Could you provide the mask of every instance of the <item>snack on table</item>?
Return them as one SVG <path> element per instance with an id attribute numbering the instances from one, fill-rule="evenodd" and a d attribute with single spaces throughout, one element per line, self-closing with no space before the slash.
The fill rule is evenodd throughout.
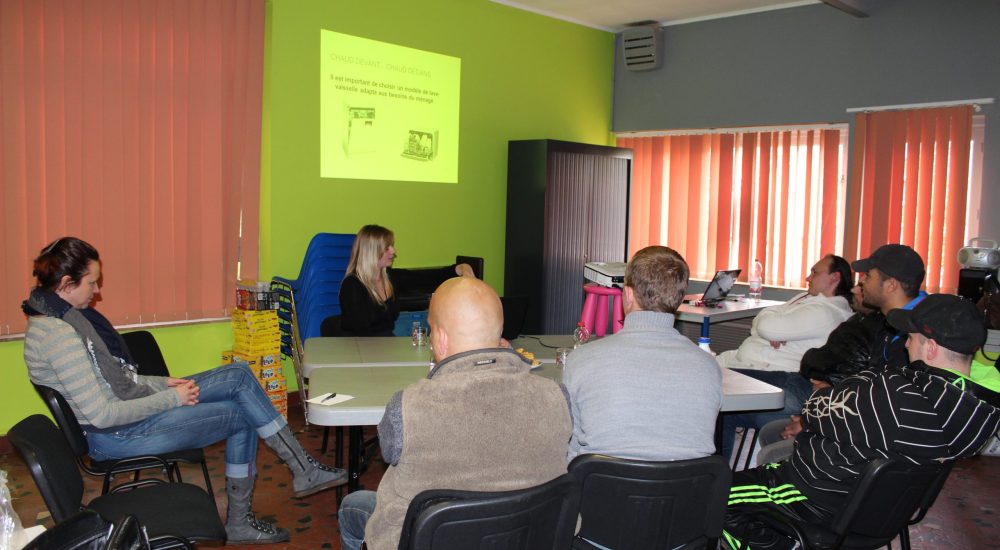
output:
<path id="1" fill-rule="evenodd" d="M 515 351 L 531 364 L 532 367 L 537 367 L 542 363 L 535 359 L 535 355 L 531 352 L 524 350 L 524 348 L 516 348 Z"/>

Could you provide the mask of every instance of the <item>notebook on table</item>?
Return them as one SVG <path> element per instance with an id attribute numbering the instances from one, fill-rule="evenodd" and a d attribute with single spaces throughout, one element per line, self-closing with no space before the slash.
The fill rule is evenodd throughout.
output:
<path id="1" fill-rule="evenodd" d="M 689 294 L 684 297 L 684 301 L 689 303 L 700 302 L 710 305 L 717 303 L 724 300 L 734 285 L 742 269 L 733 269 L 731 270 L 723 270 L 717 271 L 715 275 L 707 287 L 704 293 L 700 294 Z"/>

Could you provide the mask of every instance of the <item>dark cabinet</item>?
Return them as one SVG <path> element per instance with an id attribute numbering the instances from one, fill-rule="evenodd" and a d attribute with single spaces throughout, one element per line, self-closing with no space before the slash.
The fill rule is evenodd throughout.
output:
<path id="1" fill-rule="evenodd" d="M 584 264 L 591 261 L 625 261 L 627 249 L 628 203 L 632 156 L 631 149 L 591 145 L 552 140 L 509 141 L 508 169 L 505 281 L 504 292 L 506 296 L 527 296 L 529 306 L 524 332 L 538 334 L 564 334 L 572 332 L 579 318 L 583 301 L 582 285 Z"/>

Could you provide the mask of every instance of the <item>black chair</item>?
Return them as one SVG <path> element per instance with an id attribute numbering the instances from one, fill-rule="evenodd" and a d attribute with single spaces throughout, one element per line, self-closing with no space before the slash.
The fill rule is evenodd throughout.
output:
<path id="1" fill-rule="evenodd" d="M 126 333 L 121 335 L 137 367 L 138 373 L 143 375 L 169 377 L 170 374 L 161 350 L 153 335 L 149 331 L 142 330 Z M 71 448 L 77 451 L 81 445 L 74 435 L 67 433 L 78 429 L 82 443 L 82 454 L 79 462 L 82 469 L 90 475 L 105 475 L 104 492 L 107 492 L 110 481 L 109 476 L 120 472 L 108 472 L 108 464 L 91 461 L 88 465 L 83 457 L 89 452 L 83 432 L 71 410 L 62 395 L 55 399 L 61 400 L 60 408 L 68 412 L 58 415 L 49 399 L 36 384 L 36 389 L 47 403 L 57 423 L 66 436 Z M 203 449 L 187 449 L 159 456 L 166 459 L 171 468 L 168 474 L 178 481 L 182 481 L 182 475 L 179 467 L 179 463 L 192 464 L 200 464 L 205 480 L 206 489 L 213 498 L 214 494 Z M 64 425 L 62 418 L 68 416 L 73 419 Z M 147 468 L 134 468 L 128 471 L 139 471 Z M 99 470 L 94 473 L 91 469 Z"/>
<path id="2" fill-rule="evenodd" d="M 522 296 L 506 296 L 500 297 L 504 318 L 504 322 L 502 332 L 502 337 L 508 340 L 516 339 L 522 333 L 528 310 L 528 300 L 527 296 Z"/>
<path id="3" fill-rule="evenodd" d="M 157 479 L 147 479 L 120 485 L 110 493 L 99 496 L 85 505 L 108 521 L 114 522 L 132 513 L 146 528 L 153 548 L 178 548 L 177 536 L 189 541 L 221 542 L 225 540 L 226 534 L 214 500 L 200 487 L 183 483 L 170 483 Z M 32 415 L 12 427 L 8 433 L 8 439 L 26 464 L 53 518 L 56 523 L 66 521 L 84 507 L 82 500 L 84 492 L 83 479 L 77 467 L 72 450 L 53 422 L 43 415 Z"/>
<path id="4" fill-rule="evenodd" d="M 24 550 L 102 550 L 105 546 L 113 525 L 94 511 L 85 509 L 56 524 L 51 528 L 44 531 L 24 546 Z"/>
<path id="5" fill-rule="evenodd" d="M 761 510 L 755 516 L 790 537 L 797 539 L 803 548 L 818 549 L 871 549 L 890 545 L 892 540 L 903 533 L 914 518 L 921 519 L 943 485 L 952 464 L 915 465 L 903 460 L 877 459 L 865 466 L 864 471 L 851 490 L 846 502 L 835 516 L 823 524 L 801 523 L 781 514 L 778 509 Z M 908 533 L 904 543 L 908 547 Z"/>
<path id="6" fill-rule="evenodd" d="M 943 465 L 936 478 L 928 489 L 916 513 L 908 522 L 899 533 L 900 546 L 902 550 L 910 550 L 909 529 L 909 525 L 915 525 L 921 522 L 927 512 L 933 505 L 944 486 L 954 466 L 955 462 L 954 460 Z"/>
<path id="7" fill-rule="evenodd" d="M 325 337 L 338 337 L 343 335 L 341 319 L 342 319 L 341 315 L 335 315 L 327 317 L 323 320 L 320 326 L 320 336 Z"/>
<path id="8" fill-rule="evenodd" d="M 170 374 L 164 358 L 154 336 L 149 331 L 142 330 L 121 334 L 126 344 L 139 373 L 143 375 L 168 377 Z"/>
<path id="9" fill-rule="evenodd" d="M 484 271 L 484 258 L 461 255 L 456 255 L 456 264 L 466 263 L 472 268 L 475 278 L 483 281 Z"/>
<path id="10" fill-rule="evenodd" d="M 133 514 L 128 514 L 116 520 L 103 550 L 148 550 L 150 545 L 143 528 L 137 518 Z"/>
<path id="11" fill-rule="evenodd" d="M 503 492 L 481 492 L 446 490 L 433 490 L 421 492 L 410 503 L 402 528 L 399 550 L 452 550 L 462 548 L 502 548 L 506 550 L 551 550 L 555 548 L 569 548 L 575 531 L 580 492 L 570 476 L 565 474 L 549 482 L 532 488 Z"/>
<path id="12" fill-rule="evenodd" d="M 152 545 L 145 528 L 134 515 L 128 514 L 115 522 L 106 542 L 102 550 L 150 550 Z M 163 536 L 156 539 L 156 545 L 157 549 L 168 548 L 182 548 L 192 550 L 196 547 L 188 541 L 179 537 Z"/>
<path id="13" fill-rule="evenodd" d="M 587 454 L 576 457 L 569 465 L 569 473 L 581 488 L 581 529 L 573 544 L 574 549 L 596 548 L 589 541 L 617 550 L 646 550 L 696 547 L 715 548 L 721 535 L 732 475 L 726 460 L 720 456 L 665 462 L 653 462 L 630 460 L 601 455 Z"/>
<path id="14" fill-rule="evenodd" d="M 55 420 L 67 443 L 72 450 L 81 469 L 88 474 L 103 477 L 102 493 L 108 493 L 113 476 L 123 473 L 134 473 L 136 478 L 142 470 L 159 469 L 171 480 L 182 481 L 179 463 L 200 464 L 203 472 L 207 492 L 214 498 L 211 482 L 203 449 L 191 449 L 178 451 L 156 456 L 141 456 L 109 461 L 96 461 L 89 456 L 89 445 L 83 430 L 69 404 L 59 392 L 46 386 L 33 384 Z"/>

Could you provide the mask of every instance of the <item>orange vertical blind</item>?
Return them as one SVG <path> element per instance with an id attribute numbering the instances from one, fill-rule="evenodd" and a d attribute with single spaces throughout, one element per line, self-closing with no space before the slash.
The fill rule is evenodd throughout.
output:
<path id="1" fill-rule="evenodd" d="M 925 286 L 928 291 L 953 293 L 957 290 L 958 270 L 955 258 L 965 238 L 970 149 L 972 134 L 972 106 L 860 113 L 857 117 L 846 246 L 847 253 L 855 257 L 863 257 L 882 244 L 898 242 L 913 247 L 925 261 L 927 268 Z"/>
<path id="2" fill-rule="evenodd" d="M 0 223 L 4 237 L 0 241 L 0 335 L 23 332 L 24 318 L 18 307 L 32 285 L 30 261 L 48 241 L 70 234 L 93 243 L 102 254 L 105 287 L 98 308 L 117 324 L 149 323 L 223 316 L 232 305 L 238 262 L 242 262 L 243 276 L 256 276 L 264 32 L 264 0 L 243 0 L 135 2 L 131 0 L 49 0 L 0 3 Z"/>
<path id="3" fill-rule="evenodd" d="M 634 149 L 629 235 L 630 255 L 642 247 L 659 243 L 674 248 L 685 257 L 695 278 L 710 278 L 718 268 L 743 267 L 743 280 L 755 257 L 765 263 L 766 284 L 803 287 L 810 265 L 824 254 L 837 251 L 842 241 L 837 236 L 843 228 L 846 130 L 839 129 L 762 132 L 738 131 L 723 133 L 618 138 L 618 146 Z"/>

